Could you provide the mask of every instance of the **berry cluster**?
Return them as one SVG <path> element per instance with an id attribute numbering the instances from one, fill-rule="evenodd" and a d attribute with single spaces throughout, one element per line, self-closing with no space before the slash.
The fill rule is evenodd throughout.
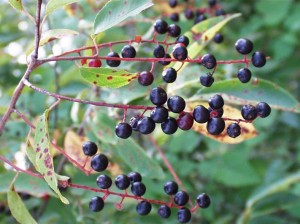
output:
<path id="1" fill-rule="evenodd" d="M 127 175 L 121 174 L 116 177 L 114 181 L 115 186 L 120 190 L 124 190 L 125 194 L 122 196 L 123 200 L 126 196 L 137 200 L 136 211 L 139 215 L 145 216 L 151 212 L 153 203 L 160 204 L 160 206 L 157 211 L 158 215 L 163 218 L 169 218 L 171 214 L 171 208 L 177 208 L 177 218 L 180 223 L 186 223 L 190 221 L 191 217 L 191 210 L 193 211 L 200 207 L 201 208 L 208 208 L 210 204 L 210 199 L 208 195 L 204 193 L 200 194 L 196 199 L 196 207 L 191 209 L 185 207 L 191 198 L 188 193 L 184 191 L 180 191 L 177 183 L 173 181 L 167 181 L 163 187 L 164 192 L 171 197 L 170 203 L 152 200 L 148 200 L 142 197 L 146 192 L 146 187 L 142 180 L 141 174 L 133 171 Z M 105 202 L 104 202 L 111 192 L 109 190 L 113 183 L 111 177 L 105 174 L 100 174 L 97 178 L 96 182 L 98 187 L 106 192 L 103 197 L 95 196 L 90 200 L 89 205 L 90 210 L 94 212 L 99 212 L 104 208 Z M 91 162 L 91 166 L 94 171 L 101 172 L 106 170 L 109 162 L 107 157 L 103 154 L 97 154 L 97 145 L 93 142 L 84 142 L 82 149 L 85 155 L 92 156 Z M 130 186 L 131 195 L 126 191 Z"/>

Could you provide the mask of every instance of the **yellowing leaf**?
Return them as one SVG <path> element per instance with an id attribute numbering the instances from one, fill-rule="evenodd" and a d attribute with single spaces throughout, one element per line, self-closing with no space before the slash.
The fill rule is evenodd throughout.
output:
<path id="1" fill-rule="evenodd" d="M 53 12 L 54 11 L 63 6 L 65 6 L 72 3 L 79 1 L 80 0 L 51 0 L 47 3 L 46 8 L 46 10 L 45 15 L 47 16 Z"/>
<path id="2" fill-rule="evenodd" d="M 212 135 L 208 133 L 206 127 L 206 123 L 204 124 L 200 124 L 196 122 L 194 124 L 192 128 L 195 131 L 217 141 L 229 144 L 236 144 L 255 137 L 256 135 L 257 137 L 257 132 L 253 124 L 251 123 L 240 122 L 239 124 L 241 128 L 241 135 L 236 138 L 232 138 L 228 136 L 226 131 L 229 124 L 233 123 L 235 121 L 230 121 L 226 120 L 225 123 L 225 128 L 223 132 L 219 135 Z M 237 119 L 243 119 L 240 110 L 237 109 L 227 105 L 224 105 L 223 108 L 224 112 L 223 116 L 224 118 Z M 206 102 L 192 102 L 188 103 L 187 102 L 187 107 L 186 107 L 188 111 L 193 111 L 194 107 L 198 105 L 202 105 L 206 107 L 207 109 L 208 105 Z"/>
<path id="3" fill-rule="evenodd" d="M 22 0 L 9 0 L 9 4 L 15 9 L 19 11 L 22 11 L 23 9 Z"/>
<path id="4" fill-rule="evenodd" d="M 162 14 L 181 13 L 179 12 L 182 12 L 185 8 L 186 7 L 182 4 L 178 4 L 175 8 L 171 8 L 169 5 L 168 1 L 163 2 L 159 0 L 153 0 L 154 4 L 153 9 L 161 13 Z"/>

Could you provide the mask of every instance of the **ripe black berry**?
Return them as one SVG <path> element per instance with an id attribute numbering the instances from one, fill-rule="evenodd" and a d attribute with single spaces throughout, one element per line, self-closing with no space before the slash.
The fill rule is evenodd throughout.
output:
<path id="1" fill-rule="evenodd" d="M 184 207 L 182 208 L 180 208 L 177 213 L 177 218 L 180 223 L 186 223 L 190 221 L 191 219 L 191 214 L 190 210 Z"/>
<path id="2" fill-rule="evenodd" d="M 178 127 L 182 130 L 188 130 L 192 128 L 194 121 L 193 117 L 190 113 L 184 112 L 182 113 L 181 113 L 177 121 L 178 125 Z"/>
<path id="3" fill-rule="evenodd" d="M 130 184 L 130 180 L 129 177 L 123 174 L 119 175 L 115 178 L 115 184 L 118 189 L 123 190 L 127 189 L 128 188 Z"/>
<path id="4" fill-rule="evenodd" d="M 159 106 L 158 106 L 152 110 L 150 114 L 150 116 L 156 124 L 157 123 L 161 123 L 166 121 L 168 117 L 168 111 L 165 107 Z"/>
<path id="5" fill-rule="evenodd" d="M 169 35 L 172 37 L 177 37 L 179 36 L 181 32 L 181 28 L 177 25 L 175 24 L 171 24 L 170 26 L 169 24 L 168 31 Z"/>
<path id="6" fill-rule="evenodd" d="M 205 123 L 209 120 L 210 116 L 208 109 L 201 105 L 199 105 L 195 107 L 193 113 L 193 117 L 196 122 L 201 123 Z"/>
<path id="7" fill-rule="evenodd" d="M 131 184 L 135 182 L 141 182 L 142 181 L 142 177 L 140 173 L 136 172 L 132 171 L 134 172 L 130 172 L 128 175 L 128 176 L 130 180 Z"/>
<path id="8" fill-rule="evenodd" d="M 215 67 L 217 63 L 216 60 L 216 58 L 211 54 L 204 54 L 206 55 L 202 56 L 201 60 L 201 64 L 208 69 L 211 69 Z"/>
<path id="9" fill-rule="evenodd" d="M 271 107 L 266 103 L 265 102 L 261 102 L 257 104 L 256 107 L 257 111 L 257 115 L 263 118 L 264 118 L 270 115 L 271 111 Z"/>
<path id="10" fill-rule="evenodd" d="M 207 130 L 210 134 L 214 135 L 218 135 L 219 134 L 223 131 L 225 127 L 225 123 L 223 119 L 218 117 L 213 117 L 215 118 L 211 118 L 207 123 Z"/>
<path id="11" fill-rule="evenodd" d="M 134 47 L 130 45 L 126 45 L 122 48 L 121 53 L 122 57 L 125 58 L 134 58 L 136 55 L 136 51 Z"/>
<path id="12" fill-rule="evenodd" d="M 131 192 L 134 194 L 132 195 L 139 196 L 143 196 L 145 194 L 146 190 L 146 186 L 141 182 L 136 182 L 132 183 L 131 188 Z"/>
<path id="13" fill-rule="evenodd" d="M 263 67 L 266 63 L 266 57 L 264 53 L 258 51 L 256 52 L 252 55 L 252 60 L 251 58 L 252 64 L 256 67 Z"/>
<path id="14" fill-rule="evenodd" d="M 235 46 L 236 49 L 240 54 L 244 54 L 245 55 L 250 53 L 253 49 L 253 43 L 249 40 L 245 38 L 241 38 L 236 41 Z"/>
<path id="15" fill-rule="evenodd" d="M 218 43 L 222 43 L 224 38 L 223 35 L 222 35 L 218 33 L 216 33 L 213 39 L 214 41 L 214 42 Z"/>
<path id="16" fill-rule="evenodd" d="M 160 217 L 165 218 L 169 218 L 171 214 L 171 210 L 168 206 L 164 205 L 161 205 L 158 210 L 157 213 Z"/>
<path id="17" fill-rule="evenodd" d="M 239 80 L 243 83 L 246 83 L 250 81 L 252 73 L 251 72 L 248 68 L 243 68 L 239 70 L 237 76 Z"/>
<path id="18" fill-rule="evenodd" d="M 175 113 L 179 113 L 183 111 L 184 110 L 186 105 L 185 101 L 182 97 L 178 96 L 171 96 L 167 101 L 168 108 L 173 112 Z"/>
<path id="19" fill-rule="evenodd" d="M 209 106 L 208 110 L 210 114 L 210 117 L 217 117 L 221 118 L 222 117 L 224 112 L 223 108 L 217 109 L 213 109 L 210 107 Z"/>
<path id="20" fill-rule="evenodd" d="M 194 21 L 194 24 L 197 24 L 205 20 L 206 20 L 206 16 L 202 14 L 201 14 L 199 15 L 198 15 Z"/>
<path id="21" fill-rule="evenodd" d="M 208 74 L 201 75 L 200 78 L 200 82 L 202 86 L 209 87 L 213 84 L 214 80 L 213 75 L 212 77 L 211 73 L 206 73 Z"/>
<path id="22" fill-rule="evenodd" d="M 174 68 L 170 67 L 166 69 L 165 69 L 162 74 L 163 80 L 168 83 L 172 83 L 176 80 L 177 76 L 177 72 Z"/>
<path id="23" fill-rule="evenodd" d="M 170 20 L 175 21 L 173 22 L 178 22 L 179 20 L 179 14 L 177 13 L 172 13 L 170 16 Z"/>
<path id="24" fill-rule="evenodd" d="M 132 130 L 137 131 L 138 131 L 137 126 L 139 119 L 138 117 L 133 117 L 131 118 L 129 123 L 132 128 Z"/>
<path id="25" fill-rule="evenodd" d="M 164 104 L 167 100 L 167 94 L 164 89 L 163 89 L 159 87 L 156 87 L 152 89 L 150 93 L 150 99 L 153 104 L 158 105 L 159 105 L 159 106 Z"/>
<path id="26" fill-rule="evenodd" d="M 97 177 L 97 184 L 99 187 L 99 188 L 103 189 L 107 189 L 111 187 L 112 183 L 112 181 L 110 177 L 104 174 L 103 174 Z"/>
<path id="27" fill-rule="evenodd" d="M 161 126 L 162 131 L 166 134 L 170 134 L 169 135 L 173 134 L 177 131 L 178 127 L 178 125 L 176 119 L 171 117 L 168 117 L 167 120 L 162 123 Z"/>
<path id="28" fill-rule="evenodd" d="M 179 191 L 175 194 L 174 199 L 175 204 L 179 205 L 180 206 L 184 206 L 189 200 L 189 195 L 184 191 Z"/>
<path id="29" fill-rule="evenodd" d="M 215 6 L 217 2 L 215 1 L 217 0 L 208 0 L 209 6 L 211 7 Z"/>
<path id="30" fill-rule="evenodd" d="M 98 212 L 102 210 L 104 206 L 104 202 L 102 198 L 97 196 L 95 197 L 93 197 L 89 203 L 89 207 L 91 211 L 96 212 Z"/>
<path id="31" fill-rule="evenodd" d="M 165 50 L 163 46 L 161 45 L 157 45 L 154 49 L 153 54 L 155 58 L 163 58 L 165 55 Z"/>
<path id="32" fill-rule="evenodd" d="M 208 102 L 210 107 L 213 109 L 219 109 L 223 107 L 224 105 L 224 101 L 221 95 L 216 94 L 214 95 L 211 97 L 210 97 Z"/>
<path id="33" fill-rule="evenodd" d="M 107 167 L 109 162 L 107 157 L 103 154 L 96 154 L 96 155 L 92 157 L 91 161 L 91 165 L 92 169 L 99 172 L 104 171 Z"/>
<path id="34" fill-rule="evenodd" d="M 169 6 L 173 8 L 177 6 L 178 2 L 177 4 L 177 0 L 169 0 Z"/>
<path id="35" fill-rule="evenodd" d="M 155 21 L 154 26 L 155 31 L 160 34 L 165 34 L 168 30 L 168 26 L 167 22 L 166 22 L 163 20 L 159 19 Z"/>
<path id="36" fill-rule="evenodd" d="M 199 195 L 196 200 L 200 208 L 208 208 L 211 202 L 210 198 L 207 194 L 203 193 Z"/>
<path id="37" fill-rule="evenodd" d="M 115 132 L 118 137 L 121 138 L 125 139 L 131 136 L 132 132 L 132 128 L 128 123 L 124 122 L 117 124 L 116 129 L 115 127 Z"/>
<path id="38" fill-rule="evenodd" d="M 172 62 L 170 61 L 159 61 L 160 64 L 164 66 L 168 65 Z M 171 59 L 171 58 L 170 54 L 166 53 L 163 58 L 167 59 Z"/>
<path id="39" fill-rule="evenodd" d="M 111 60 L 107 59 L 106 62 L 108 66 L 113 67 L 118 67 L 120 65 L 121 61 L 119 60 Z M 107 57 L 111 57 L 120 58 L 119 54 L 115 52 L 111 52 L 109 53 L 108 53 Z"/>
<path id="40" fill-rule="evenodd" d="M 136 210 L 139 215 L 145 215 L 149 214 L 152 208 L 152 207 L 151 203 L 150 203 L 146 201 L 142 201 L 138 203 L 136 207 Z"/>
<path id="41" fill-rule="evenodd" d="M 88 141 L 86 142 L 84 142 L 82 146 L 83 151 L 85 155 L 90 156 L 94 156 L 97 152 L 98 148 L 96 144 L 94 142 Z"/>
<path id="42" fill-rule="evenodd" d="M 244 105 L 241 110 L 241 114 L 244 119 L 247 120 L 254 120 L 257 116 L 258 112 L 256 108 L 257 107 L 255 107 L 251 105 Z"/>
<path id="43" fill-rule="evenodd" d="M 188 9 L 186 10 L 185 11 L 185 15 L 186 19 L 188 19 L 189 20 L 194 18 L 194 13 L 192 9 Z"/>
<path id="44" fill-rule="evenodd" d="M 177 193 L 178 191 L 178 184 L 176 182 L 172 181 L 168 181 L 164 186 L 164 190 L 166 194 L 171 195 L 173 195 Z"/>
<path id="45" fill-rule="evenodd" d="M 178 60 L 181 61 L 185 60 L 187 58 L 188 54 L 188 52 L 185 46 L 183 46 L 180 44 L 176 44 L 172 53 L 173 53 L 173 57 Z"/>
<path id="46" fill-rule="evenodd" d="M 155 127 L 155 122 L 151 119 L 153 118 L 148 117 L 145 117 L 141 118 L 138 122 L 137 127 L 140 133 L 145 134 L 149 134 L 154 131 Z"/>
<path id="47" fill-rule="evenodd" d="M 154 79 L 154 78 L 153 74 L 149 71 L 145 71 L 141 72 L 138 76 L 138 81 L 141 85 L 146 86 L 148 86 L 152 84 Z"/>
<path id="48" fill-rule="evenodd" d="M 231 138 L 235 138 L 238 137 L 241 133 L 241 126 L 240 128 L 239 124 L 235 123 L 233 123 L 229 125 L 227 129 L 227 132 L 228 136 L 233 137 Z"/>
<path id="49" fill-rule="evenodd" d="M 216 17 L 217 16 L 225 15 L 227 13 L 222 9 L 217 9 L 215 13 Z"/>
<path id="50" fill-rule="evenodd" d="M 182 35 L 180 36 L 176 39 L 176 43 L 180 43 L 185 45 L 186 48 L 189 44 L 189 38 L 184 35 Z"/>

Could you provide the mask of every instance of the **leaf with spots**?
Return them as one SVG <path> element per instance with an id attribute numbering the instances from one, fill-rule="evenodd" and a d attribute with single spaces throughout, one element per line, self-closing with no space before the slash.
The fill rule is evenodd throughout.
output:
<path id="1" fill-rule="evenodd" d="M 128 18 L 128 17 L 135 16 L 138 14 L 142 11 L 152 6 L 153 4 L 151 0 L 110 0 L 98 13 L 96 16 L 94 23 L 94 33 L 95 35 L 108 29 L 114 26 Z"/>
<path id="2" fill-rule="evenodd" d="M 103 87 L 118 88 L 126 85 L 137 78 L 137 73 L 131 73 L 125 70 L 119 70 L 108 68 L 98 68 L 80 67 L 80 71 L 83 78 L 87 80 L 89 82 L 97 86 Z"/>
<path id="3" fill-rule="evenodd" d="M 9 4 L 15 9 L 19 11 L 22 11 L 23 9 L 22 0 L 9 0 Z"/>

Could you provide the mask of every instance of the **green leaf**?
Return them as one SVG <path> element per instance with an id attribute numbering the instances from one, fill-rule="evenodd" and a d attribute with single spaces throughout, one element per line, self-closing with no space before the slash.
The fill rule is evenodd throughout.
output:
<path id="1" fill-rule="evenodd" d="M 231 103 L 242 104 L 247 104 L 245 103 L 253 104 L 258 102 L 267 102 L 273 108 L 289 111 L 293 112 L 300 113 L 300 105 L 298 101 L 288 92 L 284 89 L 273 83 L 267 80 L 259 79 L 257 84 L 249 83 L 243 84 L 237 79 L 233 79 L 231 80 L 227 80 L 214 83 L 211 87 L 201 89 L 196 95 L 191 98 L 191 101 L 201 98 L 204 99 L 209 96 L 204 94 L 222 93 L 222 96 L 226 97 Z"/>
<path id="2" fill-rule="evenodd" d="M 116 25 L 124 20 L 129 17 L 134 16 L 138 14 L 142 11 L 148 8 L 153 5 L 152 1 L 150 0 L 110 0 L 99 12 L 96 16 L 94 23 L 94 34 L 97 34 L 106 30 Z"/>
<path id="3" fill-rule="evenodd" d="M 32 217 L 30 213 L 29 213 L 22 200 L 14 188 L 14 182 L 17 176 L 16 176 L 13 181 L 11 185 L 7 194 L 8 200 L 8 205 L 10 209 L 12 215 L 19 223 L 24 224 L 35 224 L 37 223 Z"/>
<path id="4" fill-rule="evenodd" d="M 9 0 L 9 4 L 15 9 L 19 11 L 22 11 L 23 9 L 22 0 Z"/>
<path id="5" fill-rule="evenodd" d="M 131 73 L 127 71 L 123 70 L 119 70 L 108 68 L 96 68 L 90 67 L 92 68 L 86 67 L 80 67 L 80 71 L 83 78 L 87 80 L 89 82 L 97 86 L 103 87 L 118 88 L 128 84 L 133 80 L 137 78 L 137 74 L 135 73 Z"/>
<path id="6" fill-rule="evenodd" d="M 51 0 L 47 3 L 46 8 L 46 10 L 45 15 L 47 16 L 53 12 L 54 11 L 63 6 L 76 2 L 80 1 L 78 0 Z"/>

